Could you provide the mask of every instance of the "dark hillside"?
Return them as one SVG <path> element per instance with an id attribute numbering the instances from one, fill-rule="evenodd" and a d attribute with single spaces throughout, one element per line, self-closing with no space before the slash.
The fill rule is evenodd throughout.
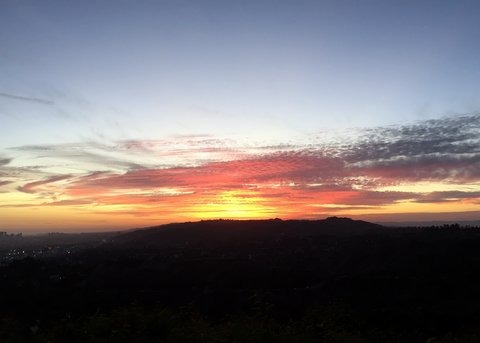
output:
<path id="1" fill-rule="evenodd" d="M 299 342 L 421 342 L 480 341 L 480 228 L 454 225 L 425 228 L 390 228 L 345 218 L 330 218 L 317 221 L 288 221 L 274 220 L 242 221 L 220 220 L 167 225 L 125 233 L 105 239 L 103 244 L 68 250 L 69 254 L 16 260 L 0 267 L 0 342 Z"/>
<path id="2" fill-rule="evenodd" d="M 330 217 L 323 220 L 290 220 L 284 221 L 279 219 L 265 220 L 211 220 L 195 222 L 169 224 L 155 227 L 137 230 L 114 238 L 111 242 L 115 244 L 141 248 L 150 247 L 173 247 L 187 244 L 207 246 L 214 246 L 227 243 L 237 243 L 271 239 L 276 239 L 280 237 L 300 237 L 329 235 L 327 236 L 360 235 L 382 232 L 385 228 L 380 225 L 347 218 Z"/>

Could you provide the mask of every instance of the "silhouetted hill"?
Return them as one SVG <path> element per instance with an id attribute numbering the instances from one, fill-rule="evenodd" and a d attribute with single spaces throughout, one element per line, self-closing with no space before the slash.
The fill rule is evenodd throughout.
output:
<path id="1" fill-rule="evenodd" d="M 421 228 L 387 228 L 366 222 L 333 217 L 322 220 L 215 220 L 166 225 L 128 232 L 88 244 L 46 246 L 43 251 L 57 252 L 24 258 L 6 257 L 0 267 L 0 342 L 50 342 L 54 343 L 73 342 L 287 342 L 480 342 L 480 302 L 480 228 L 449 225 Z"/>
<path id="2" fill-rule="evenodd" d="M 330 217 L 323 220 L 288 220 L 284 221 L 280 219 L 260 220 L 208 220 L 204 221 L 168 224 L 134 231 L 115 237 L 111 242 L 122 245 L 127 244 L 131 247 L 172 247 L 187 244 L 200 244 L 210 246 L 229 243 L 245 243 L 260 240 L 276 239 L 280 237 L 299 237 L 328 235 L 333 236 L 355 235 L 381 232 L 385 230 L 383 226 L 359 220 L 353 220 L 349 218 Z"/>

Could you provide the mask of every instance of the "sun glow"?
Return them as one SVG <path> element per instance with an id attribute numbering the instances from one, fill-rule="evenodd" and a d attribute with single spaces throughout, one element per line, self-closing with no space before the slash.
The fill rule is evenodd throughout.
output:
<path id="1" fill-rule="evenodd" d="M 201 219 L 213 219 L 220 218 L 237 219 L 262 218 L 270 216 L 276 212 L 275 208 L 266 204 L 266 200 L 254 192 L 250 191 L 233 191 L 224 191 L 214 196 L 212 200 L 207 201 L 201 204 L 195 205 L 192 207 L 191 212 L 194 217 Z"/>
<path id="2" fill-rule="evenodd" d="M 276 146 L 253 144 L 242 147 L 223 139 L 201 138 L 204 140 L 180 138 L 162 141 L 144 141 L 118 142 L 114 147 L 106 146 L 99 152 L 101 145 L 55 146 L 25 147 L 19 150 L 19 157 L 14 159 L 0 155 L 0 225 L 5 229 L 58 230 L 135 227 L 204 219 L 261 219 L 279 217 L 286 219 L 310 218 L 315 219 L 333 215 L 350 216 L 385 215 L 393 220 L 397 214 L 422 213 L 430 220 L 433 213 L 455 213 L 480 211 L 480 184 L 476 159 L 471 156 L 455 156 L 458 146 L 444 153 L 443 144 L 436 155 L 414 149 L 407 154 L 403 151 L 396 152 L 398 142 L 411 139 L 403 134 L 412 131 L 412 140 L 432 125 L 425 121 L 419 133 L 415 125 L 392 129 L 376 128 L 371 136 L 372 142 L 360 140 L 356 145 L 346 140 L 346 145 L 311 145 L 306 142 L 297 146 L 286 145 Z M 456 120 L 436 121 L 438 133 L 432 136 L 440 136 L 452 126 L 476 124 L 480 128 L 480 115 Z M 75 170 L 55 169 L 58 164 L 42 159 L 45 155 L 64 161 L 59 165 L 76 166 Z M 462 135 L 449 137 L 465 150 L 471 149 Z M 426 147 L 437 142 L 426 137 L 420 147 Z M 177 164 L 163 158 L 165 154 L 178 159 Z M 478 144 L 476 131 L 471 133 L 471 141 Z M 379 132 L 385 135 L 382 145 L 378 143 Z M 99 165 L 93 170 L 89 167 L 92 160 Z M 29 155 L 30 165 L 24 161 L 23 154 Z M 37 165 L 40 158 L 45 165 Z"/>

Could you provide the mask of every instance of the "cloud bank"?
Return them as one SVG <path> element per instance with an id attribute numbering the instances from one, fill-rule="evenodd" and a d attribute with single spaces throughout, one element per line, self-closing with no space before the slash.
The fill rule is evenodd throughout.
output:
<path id="1" fill-rule="evenodd" d="M 51 170 L 39 179 L 22 183 L 22 177 L 18 170 L 10 175 L 18 184 L 17 191 L 38 195 L 36 206 L 94 206 L 99 214 L 102 206 L 119 206 L 120 212 L 152 217 L 160 213 L 173 216 L 179 213 L 187 217 L 200 213 L 222 214 L 222 209 L 237 208 L 247 211 L 252 203 L 259 215 L 282 215 L 296 217 L 312 217 L 327 213 L 355 211 L 361 213 L 397 204 L 450 204 L 452 209 L 480 205 L 480 114 L 472 114 L 425 121 L 408 125 L 372 128 L 338 133 L 334 140 L 323 139 L 321 133 L 283 145 L 257 145 L 209 136 L 182 136 L 159 140 L 132 140 L 116 142 L 111 145 L 88 143 L 82 144 L 14 147 L 10 150 L 37 160 L 54 160 L 71 169 L 69 173 L 56 174 Z M 41 190 L 47 188 L 61 198 L 41 199 Z M 0 159 L 0 167 L 9 168 L 10 159 Z"/>

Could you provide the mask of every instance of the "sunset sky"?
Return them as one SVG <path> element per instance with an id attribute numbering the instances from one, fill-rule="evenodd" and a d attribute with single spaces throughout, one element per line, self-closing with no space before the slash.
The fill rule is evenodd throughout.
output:
<path id="1" fill-rule="evenodd" d="M 113 230 L 172 222 L 220 218 L 295 218 L 314 219 L 334 215 L 381 221 L 480 220 L 480 1 L 184 1 L 68 1 L 4 0 L 0 2 L 0 230 L 11 232 Z"/>

